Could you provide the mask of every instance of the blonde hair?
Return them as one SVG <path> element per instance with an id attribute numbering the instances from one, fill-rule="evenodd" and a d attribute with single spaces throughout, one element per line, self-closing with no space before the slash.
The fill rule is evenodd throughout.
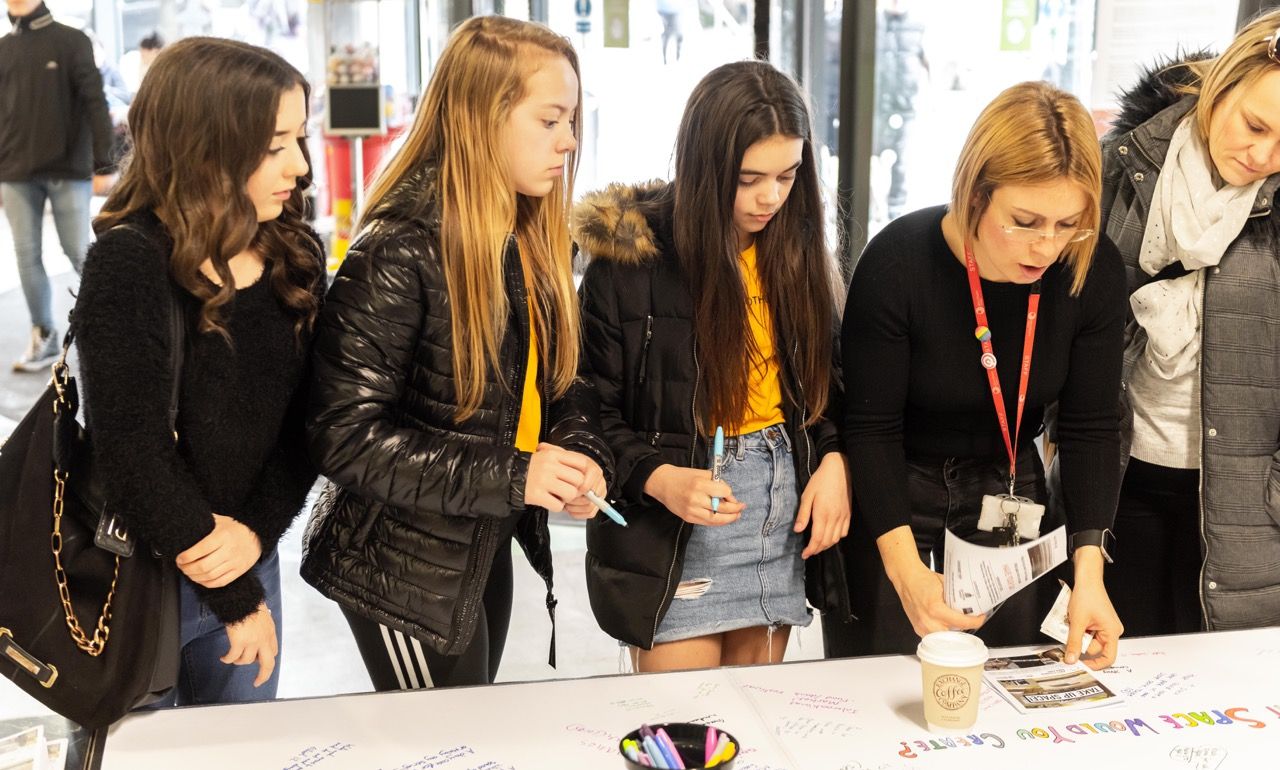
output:
<path id="1" fill-rule="evenodd" d="M 577 164 L 577 152 L 572 152 L 562 182 L 545 197 L 512 196 L 510 177 L 501 141 L 511 110 L 525 97 L 528 78 L 555 56 L 563 57 L 578 75 L 578 58 L 569 41 L 541 25 L 498 16 L 470 17 L 454 31 L 440 57 L 405 142 L 370 188 L 363 224 L 379 214 L 380 206 L 403 181 L 427 166 L 435 168 L 436 189 L 422 191 L 422 198 L 434 194 L 439 213 L 440 256 L 451 306 L 452 354 L 459 423 L 474 413 L 483 399 L 486 369 L 500 370 L 499 351 L 510 311 L 504 280 L 504 257 L 509 234 L 514 232 L 529 268 L 532 328 L 536 331 L 540 357 L 554 399 L 563 395 L 572 384 L 578 365 L 579 316 L 571 269 L 571 238 L 566 221 Z M 580 113 L 582 99 L 579 85 L 576 107 Z M 574 124 L 574 139 L 580 140 L 580 128 Z"/>
<path id="2" fill-rule="evenodd" d="M 1195 108 L 1197 128 L 1202 140 L 1208 142 L 1212 112 L 1238 86 L 1247 88 L 1270 70 L 1280 65 L 1270 54 L 1273 39 L 1280 30 L 1280 9 L 1259 14 L 1241 30 L 1223 53 L 1217 57 L 1186 63 L 1196 77 L 1195 82 L 1181 89 L 1199 97 Z"/>
<path id="3" fill-rule="evenodd" d="M 961 151 L 953 180 L 951 210 L 960 231 L 966 239 L 977 235 L 979 221 L 990 203 L 991 193 L 1004 184 L 1041 184 L 1065 178 L 1079 185 L 1088 201 L 1078 227 L 1095 231 L 1088 239 L 1067 245 L 1062 254 L 1073 275 L 1071 294 L 1078 294 L 1083 287 L 1097 243 L 1100 217 L 1101 154 L 1092 119 L 1078 99 L 1046 82 L 1022 82 L 1001 92 L 978 116 Z"/>

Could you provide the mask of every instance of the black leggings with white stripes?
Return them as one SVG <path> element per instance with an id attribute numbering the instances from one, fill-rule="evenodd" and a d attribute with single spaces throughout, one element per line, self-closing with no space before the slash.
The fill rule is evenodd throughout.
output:
<path id="1" fill-rule="evenodd" d="M 513 583 L 510 541 L 506 546 L 498 549 L 485 590 L 475 633 L 469 646 L 459 655 L 441 655 L 412 637 L 355 614 L 343 607 L 343 613 L 351 629 L 375 690 L 388 691 L 494 683 L 497 674 L 509 628 L 513 595 Z"/>

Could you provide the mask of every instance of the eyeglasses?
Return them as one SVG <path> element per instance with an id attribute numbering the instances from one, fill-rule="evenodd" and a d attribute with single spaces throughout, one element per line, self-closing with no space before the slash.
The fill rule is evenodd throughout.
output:
<path id="1" fill-rule="evenodd" d="M 1014 241 L 1026 244 L 1033 244 L 1042 240 L 1049 240 L 1065 243 L 1077 243 L 1085 240 L 1092 236 L 1095 231 L 1091 229 L 1065 228 L 1051 232 L 1040 231 L 1033 228 L 1014 226 L 1001 226 L 1001 230 Z"/>

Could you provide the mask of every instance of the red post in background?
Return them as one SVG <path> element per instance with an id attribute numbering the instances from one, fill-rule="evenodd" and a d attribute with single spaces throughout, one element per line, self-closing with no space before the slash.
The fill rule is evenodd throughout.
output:
<path id="1" fill-rule="evenodd" d="M 334 220 L 333 238 L 329 252 L 328 268 L 331 272 L 336 270 L 344 258 L 353 235 L 354 222 L 353 217 L 355 191 L 352 184 L 351 144 L 354 138 L 343 136 L 325 136 L 325 159 L 329 210 Z M 365 190 L 372 183 L 388 151 L 399 139 L 404 128 L 390 129 L 386 134 L 369 136 L 362 139 L 363 183 Z"/>

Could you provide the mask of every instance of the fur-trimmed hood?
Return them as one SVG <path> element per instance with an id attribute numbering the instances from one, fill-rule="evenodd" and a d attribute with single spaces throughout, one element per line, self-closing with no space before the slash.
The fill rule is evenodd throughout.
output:
<path id="1" fill-rule="evenodd" d="M 1112 132 L 1125 133 L 1131 131 L 1163 110 L 1187 96 L 1186 88 L 1195 82 L 1196 76 L 1188 64 L 1210 58 L 1212 54 L 1207 49 L 1183 56 L 1158 60 L 1143 71 L 1135 85 L 1121 94 L 1119 112 L 1111 127 Z"/>
<path id="2" fill-rule="evenodd" d="M 1127 167 L 1138 162 L 1132 153 L 1127 160 L 1112 153 L 1124 150 L 1117 145 L 1130 144 L 1138 147 L 1155 167 L 1149 170 L 1136 165 L 1131 170 L 1159 171 L 1164 162 L 1173 133 L 1187 114 L 1194 109 L 1196 97 L 1187 93 L 1185 88 L 1195 82 L 1196 76 L 1187 63 L 1210 58 L 1207 51 L 1200 52 L 1157 62 L 1143 73 L 1136 85 L 1122 94 L 1119 113 L 1103 143 L 1104 166 L 1111 163 Z M 1256 198 L 1252 214 L 1245 224 L 1242 233 L 1257 238 L 1270 249 L 1270 244 L 1280 244 L 1280 207 L 1271 204 L 1280 186 L 1280 174 L 1273 174 L 1263 185 Z"/>
<path id="3" fill-rule="evenodd" d="M 617 183 L 587 194 L 572 209 L 570 220 L 571 232 L 579 248 L 590 259 L 609 259 L 628 265 L 646 264 L 663 251 L 663 242 L 670 242 L 670 225 L 673 196 L 672 184 L 661 180 L 652 180 L 644 183 L 634 184 Z"/>

